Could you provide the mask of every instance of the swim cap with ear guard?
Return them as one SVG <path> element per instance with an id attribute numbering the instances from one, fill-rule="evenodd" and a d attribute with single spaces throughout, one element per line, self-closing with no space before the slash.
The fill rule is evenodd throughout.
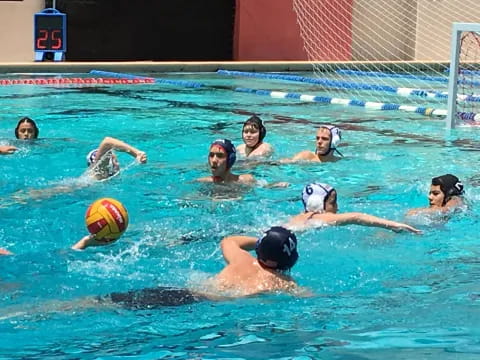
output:
<path id="1" fill-rule="evenodd" d="M 304 206 L 305 212 L 312 211 L 312 212 L 323 213 L 325 210 L 327 200 L 330 195 L 335 189 L 331 186 L 327 184 L 323 183 L 312 183 L 305 186 L 302 192 L 302 201 Z"/>
<path id="2" fill-rule="evenodd" d="M 337 147 L 340 143 L 341 139 L 341 130 L 337 127 L 333 125 L 323 125 L 319 128 L 324 128 L 329 130 L 330 134 L 330 141 L 329 148 L 328 152 L 319 155 L 326 155 L 332 151 L 336 151 L 335 150 L 341 155 L 342 155 L 337 149 Z"/>
<path id="3" fill-rule="evenodd" d="M 116 168 L 112 157 L 112 153 L 113 152 L 109 151 L 108 152 L 103 155 L 103 156 L 107 156 L 109 158 L 107 168 L 108 176 L 112 176 L 116 174 L 119 170 L 120 169 Z M 94 149 L 88 153 L 86 158 L 88 167 L 92 165 L 95 161 L 97 153 L 98 153 L 98 149 Z"/>
<path id="4" fill-rule="evenodd" d="M 277 226 L 271 228 L 265 232 L 263 236 L 257 240 L 256 247 L 256 252 L 258 260 L 264 265 L 271 268 L 281 270 L 288 270 L 294 266 L 298 258 L 297 245 L 297 240 L 295 235 L 289 230 L 282 227 Z M 277 266 L 268 266 L 269 261 L 275 262 Z"/>
<path id="5" fill-rule="evenodd" d="M 444 205 L 449 201 L 452 196 L 461 196 L 464 192 L 464 187 L 460 180 L 455 176 L 451 174 L 446 174 L 438 177 L 432 178 L 432 185 L 436 186 L 440 186 L 441 191 L 444 193 L 444 198 L 442 206 Z"/>
<path id="6" fill-rule="evenodd" d="M 210 148 L 215 145 L 222 147 L 227 154 L 227 168 L 229 169 L 232 167 L 236 160 L 236 151 L 235 147 L 231 141 L 227 139 L 216 139 L 210 146 Z"/>
<path id="7" fill-rule="evenodd" d="M 258 143 L 262 142 L 266 135 L 266 129 L 260 117 L 254 115 L 245 121 L 242 131 L 247 125 L 254 125 L 259 131 L 259 141 Z"/>

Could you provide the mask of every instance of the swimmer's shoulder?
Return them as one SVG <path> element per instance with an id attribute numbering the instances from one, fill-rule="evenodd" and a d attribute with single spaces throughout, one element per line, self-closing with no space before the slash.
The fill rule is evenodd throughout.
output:
<path id="1" fill-rule="evenodd" d="M 254 176 L 250 174 L 243 174 L 238 176 L 238 182 L 245 184 L 252 184 L 256 181 Z"/>
<path id="2" fill-rule="evenodd" d="M 317 155 L 313 152 L 308 150 L 304 150 L 296 154 L 292 159 L 293 160 L 318 160 L 318 159 Z"/>

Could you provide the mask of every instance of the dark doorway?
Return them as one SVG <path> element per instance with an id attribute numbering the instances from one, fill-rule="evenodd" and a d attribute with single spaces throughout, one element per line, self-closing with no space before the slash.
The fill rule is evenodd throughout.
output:
<path id="1" fill-rule="evenodd" d="M 235 0 L 67 0 L 56 0 L 56 6 L 58 10 L 67 14 L 67 47 L 66 60 L 71 61 L 137 61 L 141 60 L 164 61 L 211 61 L 233 60 L 233 41 Z M 46 1 L 46 6 L 50 5 L 52 1 Z"/>

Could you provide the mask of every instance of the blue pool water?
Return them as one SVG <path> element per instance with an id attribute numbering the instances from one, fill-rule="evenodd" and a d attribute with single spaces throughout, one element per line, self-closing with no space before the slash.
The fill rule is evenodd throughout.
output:
<path id="1" fill-rule="evenodd" d="M 478 243 L 480 196 L 477 164 L 479 160 L 479 129 L 463 127 L 446 134 L 443 121 L 414 114 L 283 100 L 228 91 L 236 86 L 314 93 L 314 86 L 249 79 L 223 78 L 213 74 L 161 74 L 166 78 L 198 81 L 217 88 L 186 89 L 167 85 L 59 86 L 0 86 L 0 143 L 18 146 L 17 154 L 0 157 L 0 246 L 16 254 L 0 258 L 0 358 L 10 359 L 131 359 L 477 359 L 480 355 L 480 248 Z M 291 274 L 299 284 L 312 290 L 314 297 L 297 298 L 286 295 L 267 295 L 224 302 L 209 302 L 152 310 L 81 308 L 85 297 L 157 286 L 188 287 L 218 272 L 224 264 L 218 245 L 223 236 L 235 233 L 259 236 L 265 229 L 301 212 L 300 190 L 310 181 L 328 182 L 337 188 L 340 212 L 358 211 L 413 224 L 425 231 L 421 236 L 358 226 L 328 227 L 298 234 L 300 259 Z M 217 138 L 229 138 L 240 145 L 242 122 L 253 112 L 266 120 L 268 142 L 274 146 L 273 164 L 252 165 L 238 160 L 234 173 L 250 173 L 267 182 L 287 181 L 292 185 L 285 189 L 254 188 L 244 189 L 199 184 L 192 180 L 209 174 L 206 164 L 209 144 Z M 85 234 L 84 214 L 89 204 L 99 197 L 113 197 L 123 202 L 130 212 L 130 227 L 115 245 L 76 252 L 69 247 Z M 115 136 L 148 153 L 148 164 L 136 165 L 128 155 L 118 154 L 124 171 L 110 181 L 85 184 L 78 178 L 85 172 L 86 154 L 106 136 Z M 426 195 L 431 177 L 452 172 L 464 181 L 469 209 L 448 220 L 404 217 L 409 209 L 428 205 Z M 336 163 L 279 165 L 274 161 L 314 147 L 315 127 L 325 122 L 337 124 L 343 131 L 342 160 Z M 31 144 L 14 141 L 13 129 L 20 116 L 29 116 L 38 122 L 41 139 Z M 50 194 L 50 190 L 61 185 L 73 188 L 69 193 Z"/>

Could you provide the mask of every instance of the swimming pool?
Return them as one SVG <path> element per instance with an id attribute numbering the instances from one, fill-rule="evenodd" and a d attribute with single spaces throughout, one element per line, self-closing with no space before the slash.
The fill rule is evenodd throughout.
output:
<path id="1" fill-rule="evenodd" d="M 161 74 L 162 78 L 198 81 L 212 87 L 186 88 L 156 84 L 97 86 L 38 86 L 20 85 L 0 87 L 0 143 L 19 146 L 17 154 L 1 157 L 0 188 L 0 246 L 11 250 L 16 256 L 0 258 L 1 281 L 0 358 L 32 358 L 101 359 L 106 357 L 153 359 L 165 358 L 282 359 L 408 359 L 476 359 L 480 353 L 478 217 L 478 128 L 459 128 L 447 135 L 442 121 L 412 113 L 380 111 L 269 98 L 227 90 L 239 86 L 311 93 L 314 87 L 238 78 L 225 78 L 212 74 Z M 224 264 L 217 245 L 223 236 L 234 233 L 255 235 L 303 210 L 299 192 L 310 181 L 329 182 L 339 191 L 339 211 L 358 211 L 413 223 L 425 231 L 421 236 L 356 226 L 330 227 L 298 234 L 300 259 L 291 273 L 301 286 L 309 287 L 316 296 L 298 299 L 287 295 L 268 295 L 225 302 L 210 302 L 153 310 L 118 310 L 64 308 L 60 311 L 50 311 L 58 301 L 73 301 L 89 296 L 162 285 L 184 287 L 200 281 L 220 270 Z M 267 122 L 267 141 L 276 148 L 272 160 L 289 157 L 303 149 L 314 149 L 315 127 L 324 122 L 337 124 L 344 132 L 340 149 L 346 157 L 337 163 L 315 164 L 265 164 L 254 167 L 240 160 L 234 167 L 235 173 L 251 173 L 267 182 L 288 181 L 292 185 L 285 189 L 254 188 L 229 190 L 192 181 L 208 174 L 206 159 L 209 143 L 218 138 L 229 138 L 240 145 L 242 122 L 252 113 L 257 113 Z M 85 155 L 106 136 L 115 136 L 147 152 L 150 161 L 145 165 L 133 165 L 130 157 L 119 154 L 124 171 L 117 178 L 39 200 L 27 197 L 27 190 L 76 184 L 86 165 Z M 83 216 L 91 201 L 106 196 L 120 199 L 130 211 L 130 227 L 117 244 L 76 253 L 68 248 L 86 233 Z M 431 177 L 451 172 L 464 181 L 470 209 L 447 222 L 403 218 L 407 209 L 427 205 L 426 195 Z M 41 139 L 32 144 L 14 142 L 13 129 L 20 116 L 29 116 L 38 122 Z"/>

